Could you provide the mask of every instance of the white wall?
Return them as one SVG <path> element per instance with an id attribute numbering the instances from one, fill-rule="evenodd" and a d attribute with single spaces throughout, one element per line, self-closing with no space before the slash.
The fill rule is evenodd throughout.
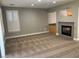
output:
<path id="1" fill-rule="evenodd" d="M 0 48 L 1 52 L 0 50 L 1 54 L 1 57 L 5 57 L 5 53 L 4 40 L 4 31 L 2 18 L 2 12 L 0 7 Z"/>
<path id="2" fill-rule="evenodd" d="M 77 36 L 79 39 L 79 7 L 78 9 L 78 23 L 77 32 Z M 78 38 L 77 40 L 79 40 Z"/>

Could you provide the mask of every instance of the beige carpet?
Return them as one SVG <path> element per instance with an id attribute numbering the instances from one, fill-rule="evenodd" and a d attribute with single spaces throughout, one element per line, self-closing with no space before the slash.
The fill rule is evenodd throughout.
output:
<path id="1" fill-rule="evenodd" d="M 79 57 L 79 42 L 74 41 L 74 40 L 62 37 L 59 37 L 52 34 L 46 33 L 47 34 L 43 34 L 31 36 L 18 38 L 10 39 L 6 40 L 6 57 L 9 58 L 62 58 L 65 57 L 63 58 L 71 57 L 69 58 L 74 57 L 72 58 L 76 57 Z"/>

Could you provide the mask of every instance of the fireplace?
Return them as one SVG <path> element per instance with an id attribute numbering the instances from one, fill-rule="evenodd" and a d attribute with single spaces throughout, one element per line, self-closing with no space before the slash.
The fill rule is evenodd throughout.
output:
<path id="1" fill-rule="evenodd" d="M 62 36 L 63 37 L 74 38 L 74 22 L 58 22 L 58 35 Z"/>
<path id="2" fill-rule="evenodd" d="M 68 36 L 72 36 L 72 26 L 65 25 L 61 25 L 61 34 Z"/>

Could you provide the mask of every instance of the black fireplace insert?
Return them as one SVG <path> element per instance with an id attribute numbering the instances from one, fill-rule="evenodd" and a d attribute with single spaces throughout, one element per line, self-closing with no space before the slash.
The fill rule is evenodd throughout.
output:
<path id="1" fill-rule="evenodd" d="M 61 28 L 61 33 L 64 35 L 68 36 L 72 36 L 72 26 L 62 25 Z"/>

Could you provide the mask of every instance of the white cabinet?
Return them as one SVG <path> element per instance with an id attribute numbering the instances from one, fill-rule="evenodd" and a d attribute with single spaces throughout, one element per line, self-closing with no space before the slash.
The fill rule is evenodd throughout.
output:
<path id="1" fill-rule="evenodd" d="M 56 12 L 50 12 L 52 13 L 48 13 L 48 23 L 51 24 L 56 23 Z"/>

